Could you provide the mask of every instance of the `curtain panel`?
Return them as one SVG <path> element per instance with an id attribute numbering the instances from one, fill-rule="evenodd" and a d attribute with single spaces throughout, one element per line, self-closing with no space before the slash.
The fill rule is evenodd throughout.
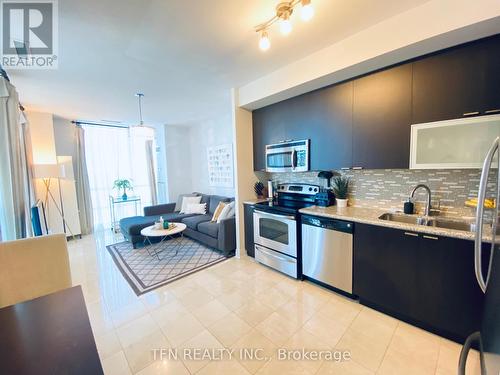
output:
<path id="1" fill-rule="evenodd" d="M 153 146 L 154 148 L 154 141 L 150 139 L 151 140 L 146 140 L 146 155 L 148 175 L 150 187 L 151 195 L 151 205 L 158 205 L 157 192 L 156 170 L 155 161 L 155 157 Z"/>
<path id="2" fill-rule="evenodd" d="M 82 234 L 89 234 L 93 232 L 94 221 L 93 220 L 93 210 L 91 192 L 86 159 L 85 142 L 85 130 L 80 126 L 76 126 L 75 133 L 76 142 L 75 143 L 76 151 L 75 149 L 76 189 L 77 199 L 79 210 L 79 215 Z"/>
<path id="3" fill-rule="evenodd" d="M 0 78 L 0 196 L 0 223 L 2 240 L 13 240 L 27 237 L 31 232 L 31 225 L 30 210 L 31 204 L 30 197 L 32 193 L 30 186 L 30 174 L 28 162 L 31 156 L 26 155 L 31 151 L 26 149 L 24 141 L 24 131 L 21 122 L 21 112 L 19 108 L 19 98 L 14 86 L 4 78 Z"/>

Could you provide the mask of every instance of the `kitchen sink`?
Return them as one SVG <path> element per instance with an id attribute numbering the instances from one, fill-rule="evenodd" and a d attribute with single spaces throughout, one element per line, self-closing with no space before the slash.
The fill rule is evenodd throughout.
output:
<path id="1" fill-rule="evenodd" d="M 379 215 L 379 219 L 384 220 L 410 224 L 421 225 L 426 225 L 428 219 L 425 217 L 410 215 L 399 214 L 391 213 L 385 213 L 380 216 Z"/>
<path id="2" fill-rule="evenodd" d="M 411 224 L 419 225 L 442 228 L 456 230 L 472 232 L 476 231 L 475 230 L 475 223 L 465 221 L 440 218 L 427 217 L 411 215 L 390 213 L 385 213 L 378 217 L 379 219 L 384 220 L 397 222 Z"/>
<path id="3" fill-rule="evenodd" d="M 429 226 L 437 227 L 441 228 L 457 230 L 473 232 L 475 231 L 475 223 L 468 222 L 464 221 L 451 220 L 441 219 L 432 219 L 428 221 L 426 225 Z"/>

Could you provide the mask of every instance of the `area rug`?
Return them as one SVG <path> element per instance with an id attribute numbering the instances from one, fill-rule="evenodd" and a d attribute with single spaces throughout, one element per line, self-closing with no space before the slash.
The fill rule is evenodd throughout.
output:
<path id="1" fill-rule="evenodd" d="M 216 251 L 200 243 L 185 237 L 173 240 L 167 240 L 160 245 L 160 260 L 155 256 L 148 253 L 147 247 L 134 249 L 130 242 L 123 242 L 106 246 L 119 270 L 128 282 L 137 295 L 143 294 L 183 277 L 218 263 L 228 258 Z M 175 256 L 175 250 L 179 251 Z"/>

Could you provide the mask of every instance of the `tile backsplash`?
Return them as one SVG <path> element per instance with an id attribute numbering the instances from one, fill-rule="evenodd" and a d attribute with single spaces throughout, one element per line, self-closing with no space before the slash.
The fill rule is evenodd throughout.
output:
<path id="1" fill-rule="evenodd" d="M 441 210 L 445 215 L 473 217 L 476 209 L 464 206 L 466 200 L 477 196 L 481 171 L 477 169 L 449 170 L 430 170 L 388 169 L 386 170 L 353 170 L 336 172 L 350 177 L 350 187 L 349 198 L 351 206 L 379 208 L 391 210 L 397 209 L 402 210 L 403 204 L 407 199 L 412 188 L 421 183 L 428 185 L 432 192 L 432 207 Z M 276 173 L 256 172 L 257 178 L 264 182 L 270 180 L 280 183 L 291 182 L 316 184 L 326 188 L 326 180 L 317 177 L 318 172 L 290 173 Z M 422 213 L 425 206 L 426 194 L 422 188 L 415 194 L 415 207 L 417 212 Z M 491 173 L 489 182 L 487 197 L 494 198 L 494 193 L 496 173 Z"/>

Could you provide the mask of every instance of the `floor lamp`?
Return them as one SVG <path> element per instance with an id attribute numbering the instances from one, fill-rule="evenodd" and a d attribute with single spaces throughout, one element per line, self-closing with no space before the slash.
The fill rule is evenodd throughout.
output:
<path id="1" fill-rule="evenodd" d="M 57 164 L 34 164 L 34 178 L 42 180 L 45 187 L 45 192 L 44 203 L 47 208 L 47 213 L 49 210 L 48 202 L 49 196 L 54 204 L 62 219 L 64 233 L 66 233 L 66 229 L 73 235 L 71 231 L 66 222 L 64 214 L 64 207 L 62 197 L 60 179 L 65 178 L 65 169 L 61 165 Z M 59 206 L 50 190 L 51 180 L 54 179 L 58 179 Z"/>

